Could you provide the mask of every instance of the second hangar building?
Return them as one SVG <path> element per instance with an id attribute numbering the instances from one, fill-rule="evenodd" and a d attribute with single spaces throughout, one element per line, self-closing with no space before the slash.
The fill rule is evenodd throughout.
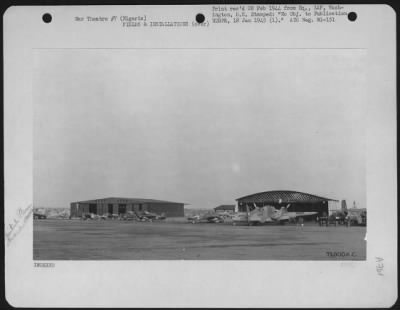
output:
<path id="1" fill-rule="evenodd" d="M 291 212 L 317 212 L 317 214 L 312 216 L 306 217 L 311 220 L 314 219 L 318 216 L 327 216 L 330 210 L 334 209 L 338 200 L 323 197 L 301 192 L 284 190 L 278 190 L 276 191 L 269 191 L 252 194 L 236 199 L 239 212 L 246 212 L 247 208 L 254 208 L 254 206 L 260 207 L 267 206 L 272 206 L 278 209 L 289 204 L 290 204 L 288 211 Z"/>

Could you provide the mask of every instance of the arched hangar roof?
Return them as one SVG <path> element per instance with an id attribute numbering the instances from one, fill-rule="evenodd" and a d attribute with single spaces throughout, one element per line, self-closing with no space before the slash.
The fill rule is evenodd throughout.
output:
<path id="1" fill-rule="evenodd" d="M 278 202 L 287 203 L 316 203 L 326 201 L 339 201 L 337 200 L 323 197 L 301 192 L 296 191 L 282 190 L 278 190 L 274 191 L 267 191 L 244 196 L 235 200 L 241 203 L 280 203 Z"/>

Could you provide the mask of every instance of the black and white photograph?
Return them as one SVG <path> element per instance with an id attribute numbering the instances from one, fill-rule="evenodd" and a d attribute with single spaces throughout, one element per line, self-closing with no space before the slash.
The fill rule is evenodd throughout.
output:
<path id="1" fill-rule="evenodd" d="M 33 175 L 34 195 L 34 259 L 74 260 L 121 259 L 182 260 L 365 260 L 367 211 L 365 187 L 365 53 L 358 50 L 200 50 L 159 49 L 83 50 L 38 50 L 35 54 L 34 89 Z"/>
<path id="2" fill-rule="evenodd" d="M 217 4 L 207 5 L 175 5 L 10 6 L 4 13 L 4 158 L 5 278 L 7 302 L 13 307 L 204 308 L 339 308 L 388 308 L 397 301 L 397 287 L 396 14 L 388 5 Z"/>

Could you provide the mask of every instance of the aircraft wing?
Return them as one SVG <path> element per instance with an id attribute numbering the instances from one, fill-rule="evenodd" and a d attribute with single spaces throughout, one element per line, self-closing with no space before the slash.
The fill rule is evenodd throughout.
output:
<path id="1" fill-rule="evenodd" d="M 302 217 L 309 216 L 317 214 L 317 212 L 289 212 L 287 213 L 288 219 L 291 218 Z M 284 216 L 286 216 L 285 214 Z"/>

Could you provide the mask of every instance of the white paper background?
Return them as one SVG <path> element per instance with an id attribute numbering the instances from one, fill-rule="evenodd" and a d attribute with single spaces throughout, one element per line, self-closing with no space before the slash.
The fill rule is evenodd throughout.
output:
<path id="1" fill-rule="evenodd" d="M 188 15 L 194 16 L 200 11 L 206 15 L 211 11 L 209 6 L 73 7 L 10 7 L 4 15 L 4 110 L 5 224 L 12 223 L 18 208 L 23 208 L 32 203 L 32 90 L 33 48 L 44 48 L 228 48 L 361 48 L 367 50 L 367 130 L 366 153 L 368 224 L 367 262 L 218 261 L 56 261 L 56 268 L 34 268 L 32 257 L 32 221 L 28 222 L 10 245 L 6 245 L 6 298 L 12 306 L 39 307 L 56 306 L 161 307 L 377 307 L 391 306 L 397 298 L 397 220 L 396 178 L 395 13 L 389 6 L 369 6 L 348 6 L 358 14 L 357 23 L 341 22 L 329 24 L 269 25 L 223 25 L 207 28 L 165 28 L 132 30 L 100 23 L 84 25 L 72 21 L 76 15 L 124 15 L 130 12 L 155 16 L 169 16 L 168 20 L 182 20 L 179 16 Z M 384 258 L 384 276 L 377 275 L 376 257 Z M 53 14 L 53 23 L 45 24 L 40 17 L 46 12 Z"/>

